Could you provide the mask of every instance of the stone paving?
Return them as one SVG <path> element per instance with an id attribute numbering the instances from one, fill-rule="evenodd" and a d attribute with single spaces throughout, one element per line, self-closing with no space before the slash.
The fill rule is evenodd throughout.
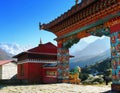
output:
<path id="1" fill-rule="evenodd" d="M 70 84 L 66 84 L 62 83 L 64 84 L 53 84 L 37 85 L 28 85 L 12 86 L 1 86 L 0 89 L 0 93 L 107 93 L 105 92 L 109 93 L 111 93 L 106 91 L 110 91 L 111 88 L 110 85 L 106 86 L 107 85 L 78 85 Z"/>

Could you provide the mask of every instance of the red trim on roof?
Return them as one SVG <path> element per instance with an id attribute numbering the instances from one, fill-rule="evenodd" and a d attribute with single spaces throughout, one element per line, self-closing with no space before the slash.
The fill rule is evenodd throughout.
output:
<path id="1" fill-rule="evenodd" d="M 40 44 L 36 47 L 28 50 L 17 55 L 13 56 L 13 58 L 17 58 L 21 55 L 28 53 L 29 55 L 29 53 L 33 54 L 37 54 L 42 55 L 40 54 L 45 55 L 56 55 L 57 57 L 57 47 L 53 44 L 50 42 L 49 42 L 45 44 Z M 69 57 L 75 57 L 73 56 L 69 55 L 71 56 Z"/>
<path id="2" fill-rule="evenodd" d="M 36 54 L 49 55 L 56 55 L 57 57 L 57 47 L 53 44 L 50 42 L 49 42 L 45 44 L 40 44 L 36 47 L 28 50 L 17 55 L 13 56 L 13 58 L 17 58 L 19 56 L 27 53 Z"/>
<path id="3" fill-rule="evenodd" d="M 37 52 L 39 53 L 35 52 L 27 52 L 25 53 L 32 54 L 36 54 L 47 55 L 57 55 L 57 53 L 41 53 Z"/>
<path id="4" fill-rule="evenodd" d="M 39 46 L 31 49 L 27 51 L 30 52 L 43 53 L 44 54 L 45 53 L 50 54 L 48 53 L 53 54 L 57 54 L 57 47 L 50 42 L 49 42 L 45 44 L 39 44 Z"/>
<path id="5" fill-rule="evenodd" d="M 0 65 L 2 65 L 12 62 L 14 60 L 0 60 Z"/>

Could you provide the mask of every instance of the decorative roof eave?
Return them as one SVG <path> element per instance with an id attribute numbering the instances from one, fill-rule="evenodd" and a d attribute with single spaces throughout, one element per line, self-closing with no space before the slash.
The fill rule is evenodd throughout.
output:
<path id="1" fill-rule="evenodd" d="M 42 29 L 52 32 L 53 32 L 55 31 L 51 31 L 51 27 L 56 25 L 69 17 L 73 15 L 79 11 L 83 10 L 84 8 L 96 1 L 97 0 L 86 0 L 86 2 L 82 2 L 77 5 L 74 6 L 69 10 L 60 16 L 50 22 L 46 24 L 41 24 L 43 25 L 39 24 L 39 28 Z"/>
<path id="2" fill-rule="evenodd" d="M 24 59 L 26 60 L 17 61 L 17 64 L 30 63 L 48 63 L 46 64 L 51 63 L 49 64 L 53 63 L 57 63 L 57 60 L 42 60 L 30 59 Z"/>
<path id="3" fill-rule="evenodd" d="M 33 52 L 29 52 L 25 51 L 27 52 L 23 52 L 17 55 L 13 56 L 13 58 L 17 58 L 22 55 L 25 54 L 33 54 L 44 55 L 48 55 L 57 56 L 57 53 L 41 53 Z M 75 56 L 71 55 L 68 57 L 72 58 Z"/>
<path id="4" fill-rule="evenodd" d="M 81 27 L 83 28 L 78 29 L 73 32 L 71 32 L 60 37 L 54 39 L 55 41 L 56 39 L 56 41 L 70 36 L 76 34 L 80 32 L 91 28 L 102 24 L 112 19 L 113 18 L 120 16 L 120 11 L 116 12 L 115 14 L 111 14 L 101 19 L 96 21 L 92 24 L 88 24 L 88 25 Z"/>
<path id="5" fill-rule="evenodd" d="M 16 58 L 24 54 L 32 54 L 45 55 L 52 55 L 57 56 L 57 54 L 55 53 L 43 53 L 31 52 L 25 51 L 27 52 L 23 52 L 17 55 L 13 56 L 13 58 Z"/>
<path id="6" fill-rule="evenodd" d="M 38 54 L 42 55 L 40 54 L 45 55 L 55 55 L 56 57 L 57 53 L 45 53 L 33 52 L 28 52 L 26 53 L 33 54 Z"/>

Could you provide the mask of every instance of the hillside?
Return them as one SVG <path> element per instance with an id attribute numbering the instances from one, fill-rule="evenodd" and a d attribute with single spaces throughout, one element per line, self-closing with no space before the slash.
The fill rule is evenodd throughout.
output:
<path id="1" fill-rule="evenodd" d="M 0 60 L 3 60 L 12 59 L 11 56 L 12 58 L 12 54 L 10 54 L 1 49 L 0 50 Z"/>
<path id="2" fill-rule="evenodd" d="M 70 68 L 73 68 L 77 66 L 84 67 L 87 65 L 90 66 L 88 65 L 92 65 L 98 62 L 100 62 L 106 59 L 106 58 L 110 58 L 110 50 L 106 50 L 105 52 L 101 53 L 100 53 L 97 55 L 92 55 L 80 57 L 76 57 L 76 58 L 71 60 L 70 63 Z"/>
<path id="3" fill-rule="evenodd" d="M 79 45 L 74 45 L 77 46 L 74 48 L 73 46 L 74 50 L 76 48 L 76 50 L 74 53 L 70 53 L 76 57 L 70 59 L 70 68 L 74 68 L 76 66 L 85 67 L 83 66 L 95 64 L 97 62 L 101 62 L 101 61 L 106 59 L 107 58 L 111 56 L 110 47 L 110 42 L 109 38 L 105 37 L 101 37 L 103 38 L 98 39 L 91 43 L 84 43 L 85 41 L 83 43 L 88 45 L 83 45 L 85 46 L 81 51 L 81 45 L 82 41 Z M 71 50 L 72 52 L 72 49 Z"/>
<path id="4" fill-rule="evenodd" d="M 111 70 L 111 58 L 109 58 L 105 59 L 105 60 L 95 64 L 94 65 L 86 66 L 83 68 L 82 69 L 83 74 L 84 73 L 94 74 L 98 73 L 96 74 L 102 74 L 103 75 L 108 74 L 105 72 L 109 70 L 110 68 Z"/>
<path id="5" fill-rule="evenodd" d="M 86 66 L 82 68 L 81 67 L 80 78 L 82 83 L 85 84 L 101 84 L 105 82 L 105 78 L 106 80 L 107 78 L 108 82 L 111 82 L 112 78 L 111 72 L 112 74 L 111 63 L 111 58 L 109 58 L 105 59 L 104 61 L 102 61 L 99 63 L 93 64 L 95 65 Z M 107 82 L 106 84 L 108 84 Z"/>
<path id="6" fill-rule="evenodd" d="M 29 47 L 25 47 L 27 46 L 23 47 L 18 44 L 13 43 L 9 44 L 11 43 L 0 43 L 0 49 L 1 49 L 10 54 L 15 55 L 28 49 L 29 49 Z"/>
<path id="7" fill-rule="evenodd" d="M 89 65 L 97 63 L 95 62 L 100 62 L 100 61 L 105 59 L 109 57 L 110 57 L 110 42 L 109 38 L 104 36 L 100 38 L 101 37 L 95 37 L 91 36 L 91 37 L 81 39 L 80 42 L 79 42 L 73 46 L 72 47 L 70 50 L 70 54 L 76 57 L 73 57 L 75 58 L 70 59 L 70 68 L 74 68 L 77 64 L 78 65 L 82 67 L 86 66 L 84 65 Z M 0 49 L 1 49 L 5 52 L 6 52 L 5 54 L 7 55 L 10 56 L 8 55 L 12 56 L 9 54 L 15 55 L 22 52 L 27 50 L 33 47 L 32 45 L 22 46 L 18 44 L 14 43 L 0 43 Z M 0 56 L 4 56 L 3 59 L 4 57 L 5 59 L 5 56 L 4 53 L 1 53 L 2 55 Z"/>
<path id="8" fill-rule="evenodd" d="M 12 56 L 22 52 L 31 48 L 33 46 L 20 46 L 19 44 L 13 43 L 9 44 L 11 43 L 0 43 L 0 60 L 12 59 Z"/>

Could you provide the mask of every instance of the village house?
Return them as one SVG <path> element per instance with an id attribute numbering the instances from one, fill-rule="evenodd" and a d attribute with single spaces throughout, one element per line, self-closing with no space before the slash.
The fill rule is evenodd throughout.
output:
<path id="1" fill-rule="evenodd" d="M 11 60 L 0 60 L 0 80 L 4 80 L 13 78 L 17 73 L 17 65 L 15 61 Z"/>
<path id="2" fill-rule="evenodd" d="M 57 47 L 51 43 L 49 42 L 45 44 L 42 44 L 40 41 L 40 43 L 37 47 L 30 49 L 15 56 L 13 57 L 16 58 L 17 58 L 17 69 L 18 67 L 17 74 L 17 78 L 20 80 L 30 83 L 56 83 L 57 81 Z"/>

